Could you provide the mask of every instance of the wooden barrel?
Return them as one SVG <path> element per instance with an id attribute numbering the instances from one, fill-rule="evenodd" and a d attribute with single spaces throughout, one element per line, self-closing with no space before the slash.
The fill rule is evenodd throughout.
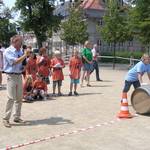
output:
<path id="1" fill-rule="evenodd" d="M 136 89 L 135 89 L 131 96 L 131 103 L 136 112 L 140 114 L 149 114 L 150 112 L 150 85 L 144 85 L 140 87 Z"/>

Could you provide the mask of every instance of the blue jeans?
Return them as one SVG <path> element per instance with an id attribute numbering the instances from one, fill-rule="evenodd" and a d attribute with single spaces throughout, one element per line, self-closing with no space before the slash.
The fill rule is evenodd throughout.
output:
<path id="1" fill-rule="evenodd" d="M 123 92 L 128 92 L 132 84 L 133 84 L 134 88 L 135 89 L 141 86 L 139 80 L 133 82 L 129 81 L 126 81 L 125 79 L 125 83 L 124 87 Z"/>

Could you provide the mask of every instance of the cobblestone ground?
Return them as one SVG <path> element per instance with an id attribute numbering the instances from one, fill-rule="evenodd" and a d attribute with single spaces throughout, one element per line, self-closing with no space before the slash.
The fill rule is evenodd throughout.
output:
<path id="1" fill-rule="evenodd" d="M 33 140 L 47 137 L 84 128 L 101 124 L 102 126 L 79 133 L 75 134 L 68 135 L 50 140 L 45 141 L 30 145 L 19 148 L 21 150 L 79 150 L 150 150 L 150 126 L 149 121 L 150 121 L 148 116 L 138 116 L 131 119 L 126 120 L 116 121 L 116 114 L 120 111 L 120 106 L 121 92 L 123 85 L 124 77 L 127 71 L 125 67 L 121 68 L 119 66 L 116 70 L 112 70 L 112 68 L 104 66 L 100 68 L 100 72 L 103 82 L 95 82 L 95 72 L 91 78 L 91 83 L 92 87 L 88 87 L 78 88 L 79 96 L 73 96 L 53 97 L 45 101 L 37 101 L 33 103 L 23 103 L 22 114 L 22 118 L 29 121 L 31 123 L 28 125 L 21 125 L 15 124 L 11 119 L 12 128 L 5 128 L 2 123 L 2 120 L 0 123 L 0 148 L 13 145 L 25 143 Z M 2 119 L 7 99 L 6 90 L 5 88 L 0 91 L 0 112 L 0 116 Z M 67 95 L 69 91 L 69 84 L 68 67 L 64 71 L 65 76 L 65 80 L 62 87 L 62 92 Z M 129 108 L 131 113 L 135 113 L 130 104 Z M 130 96 L 133 89 L 132 87 L 129 94 L 129 105 L 130 103 Z M 113 119 L 115 122 L 112 124 L 107 125 L 108 122 L 112 121 Z M 53 92 L 52 91 L 51 84 L 49 87 L 49 93 Z M 6 78 L 4 74 L 4 80 L 3 84 L 6 84 Z M 148 77 L 144 77 L 146 81 Z"/>

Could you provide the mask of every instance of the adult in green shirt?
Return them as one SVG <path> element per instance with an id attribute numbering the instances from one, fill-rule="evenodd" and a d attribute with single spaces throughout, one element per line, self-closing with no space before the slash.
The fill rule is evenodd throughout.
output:
<path id="1" fill-rule="evenodd" d="M 87 86 L 91 86 L 90 83 L 90 73 L 93 68 L 93 60 L 92 62 L 93 58 L 91 50 L 92 46 L 92 45 L 89 41 L 86 41 L 84 45 L 84 48 L 82 50 L 82 54 L 83 68 L 83 74 L 81 80 L 81 86 L 83 86 L 83 82 L 86 74 L 86 76 Z"/>

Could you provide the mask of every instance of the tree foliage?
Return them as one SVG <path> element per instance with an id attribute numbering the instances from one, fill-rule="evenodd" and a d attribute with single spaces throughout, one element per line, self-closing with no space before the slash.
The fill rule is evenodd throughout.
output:
<path id="1" fill-rule="evenodd" d="M 123 10 L 119 4 L 117 0 L 107 0 L 107 4 L 106 13 L 104 16 L 104 26 L 100 27 L 98 27 L 98 30 L 104 41 L 106 41 L 108 43 L 113 43 L 114 45 L 113 56 L 114 54 L 113 64 L 113 68 L 115 68 L 115 58 L 116 52 L 115 48 L 117 43 L 122 42 L 124 42 L 128 40 L 132 40 L 132 33 L 130 29 L 129 30 L 128 22 L 128 18 L 126 13 L 124 9 L 124 12 Z"/>
<path id="2" fill-rule="evenodd" d="M 42 45 L 42 42 L 46 40 L 48 35 L 50 36 L 52 35 L 48 33 L 52 33 L 52 28 L 55 32 L 58 28 L 60 23 L 60 17 L 53 14 L 53 12 L 55 8 L 54 4 L 55 0 L 16 0 L 15 6 L 17 10 L 21 11 L 21 17 L 20 17 L 22 21 L 21 20 L 20 24 L 25 31 L 33 31 L 36 36 L 38 43 L 39 47 L 43 46 Z"/>
<path id="3" fill-rule="evenodd" d="M 129 29 L 128 22 L 128 18 L 126 12 L 120 12 L 120 10 L 118 4 L 116 0 L 108 0 L 107 2 L 107 6 L 106 15 L 105 13 L 103 20 L 104 18 L 104 26 L 100 27 L 98 27 L 98 30 L 102 36 L 104 41 L 108 42 L 109 43 L 113 43 L 124 42 L 128 40 L 131 40 L 132 38 L 131 30 Z"/>
<path id="4" fill-rule="evenodd" d="M 61 26 L 62 30 L 61 39 L 68 43 L 68 44 L 73 45 L 80 43 L 82 43 L 82 44 L 88 39 L 87 26 L 84 20 L 83 20 L 81 11 L 74 8 L 71 8 L 69 14 L 70 14 L 68 20 L 67 20 L 63 22 L 62 22 Z"/>
<path id="5" fill-rule="evenodd" d="M 142 44 L 146 46 L 150 46 L 150 1 L 146 0 L 136 0 L 136 4 L 134 8 L 132 10 L 131 8 L 130 17 L 130 26 L 133 31 L 133 32 L 135 36 L 136 37 L 140 40 Z"/>
<path id="6" fill-rule="evenodd" d="M 11 14 L 11 10 L 9 8 L 5 7 L 6 6 L 2 3 L 0 3 L 0 43 L 5 44 L 3 45 L 8 46 L 10 41 L 10 38 L 14 35 L 16 34 L 16 24 L 12 23 L 10 23 L 10 19 L 12 18 Z"/>

